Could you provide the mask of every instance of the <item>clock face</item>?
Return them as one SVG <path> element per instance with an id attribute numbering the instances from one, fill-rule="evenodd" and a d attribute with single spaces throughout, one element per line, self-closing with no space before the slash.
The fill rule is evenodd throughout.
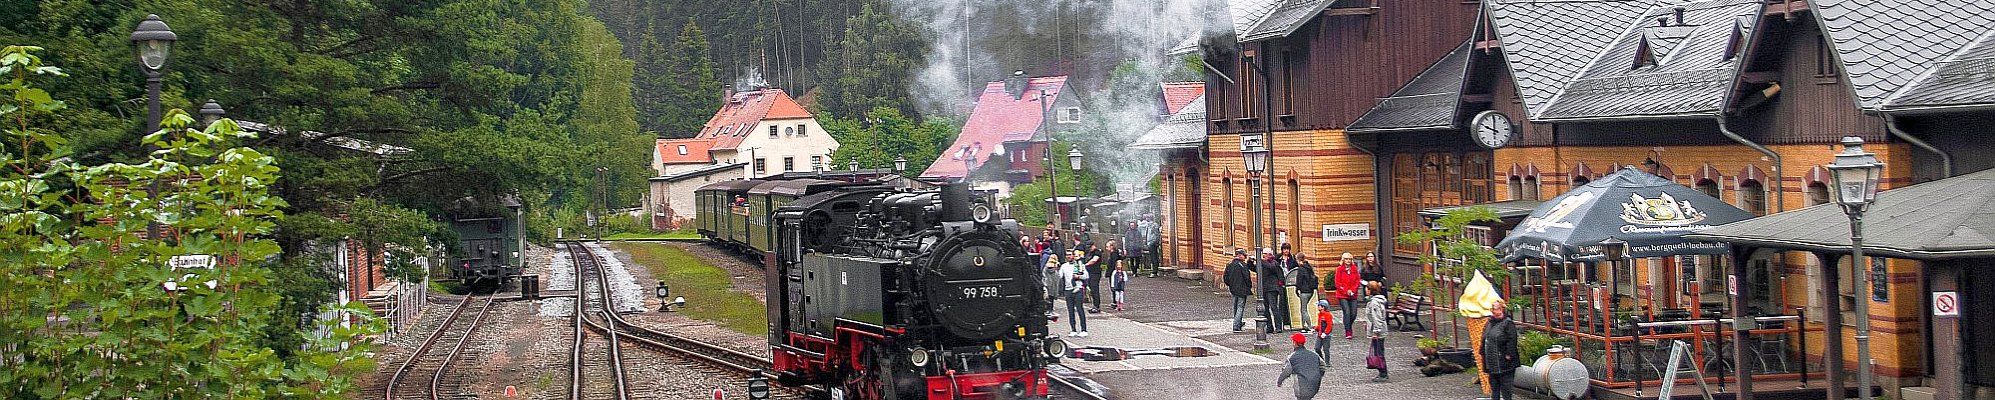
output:
<path id="1" fill-rule="evenodd" d="M 1480 145 L 1493 149 L 1502 147 L 1508 144 L 1513 136 L 1513 125 L 1510 119 L 1500 112 L 1489 110 L 1475 115 L 1471 120 L 1471 133 Z"/>

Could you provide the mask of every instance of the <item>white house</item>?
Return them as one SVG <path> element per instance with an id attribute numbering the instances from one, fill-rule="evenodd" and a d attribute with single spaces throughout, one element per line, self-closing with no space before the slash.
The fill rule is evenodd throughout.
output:
<path id="1" fill-rule="evenodd" d="M 840 145 L 821 126 L 809 112 L 781 89 L 762 88 L 727 94 L 725 102 L 695 137 L 680 139 L 660 139 L 656 141 L 652 163 L 657 178 L 653 178 L 646 212 L 653 216 L 653 229 L 675 229 L 694 214 L 691 191 L 708 182 L 731 179 L 753 179 L 790 172 L 806 172 L 832 168 L 830 156 Z"/>

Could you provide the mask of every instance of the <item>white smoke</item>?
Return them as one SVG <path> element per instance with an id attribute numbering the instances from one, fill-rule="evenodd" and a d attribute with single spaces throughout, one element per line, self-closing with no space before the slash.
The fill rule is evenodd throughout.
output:
<path id="1" fill-rule="evenodd" d="M 1112 187 L 1147 191 L 1150 179 L 1155 176 L 1160 159 L 1156 152 L 1126 150 L 1126 146 L 1162 120 L 1161 83 L 1187 69 L 1180 58 L 1167 55 L 1170 48 L 1229 27 L 1223 2 L 1213 0 L 893 0 L 892 5 L 905 20 L 923 24 L 929 33 L 929 51 L 910 91 L 918 108 L 925 113 L 953 116 L 965 113 L 975 91 L 1013 69 L 1023 69 L 1031 76 L 1051 74 L 1039 65 L 1008 65 L 987 45 L 992 37 L 1018 37 L 1059 28 L 1068 34 L 1051 40 L 1069 40 L 1062 64 L 1076 67 L 1068 89 L 1085 93 L 1084 104 L 1089 113 L 1104 120 L 1107 131 L 1059 138 L 1072 141 L 1091 160 L 1087 165 L 1108 169 L 1102 173 L 1111 178 Z M 996 26 L 997 16 L 1016 24 Z M 1032 46 L 1054 47 L 1055 43 L 1031 43 Z"/>

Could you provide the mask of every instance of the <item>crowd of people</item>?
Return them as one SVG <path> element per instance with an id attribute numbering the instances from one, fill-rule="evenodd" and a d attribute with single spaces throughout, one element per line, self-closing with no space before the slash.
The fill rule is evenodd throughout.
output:
<path id="1" fill-rule="evenodd" d="M 1374 382 L 1388 381 L 1385 342 L 1389 332 L 1387 322 L 1391 297 L 1384 284 L 1385 275 L 1374 253 L 1360 258 L 1343 252 L 1323 277 L 1307 256 L 1282 243 L 1278 251 L 1262 247 L 1257 255 L 1247 249 L 1234 248 L 1232 260 L 1224 267 L 1222 281 L 1233 298 L 1233 332 L 1243 332 L 1249 316 L 1265 322 L 1268 332 L 1288 332 L 1296 348 L 1286 361 L 1278 385 L 1293 377 L 1297 380 L 1294 390 L 1298 399 L 1312 398 L 1332 360 L 1328 350 L 1340 326 L 1344 340 L 1356 340 L 1357 322 L 1365 323 L 1362 331 L 1370 346 L 1363 363 L 1377 372 Z M 1101 312 L 1103 306 L 1102 285 L 1107 281 L 1109 309 L 1119 311 L 1128 306 L 1125 290 L 1131 277 L 1147 272 L 1154 277 L 1158 271 L 1156 225 L 1149 219 L 1130 221 L 1122 232 L 1097 245 L 1089 230 L 1047 230 L 1043 236 L 1022 236 L 1020 246 L 1038 258 L 1043 268 L 1048 301 L 1062 300 L 1071 337 L 1088 337 L 1088 315 Z M 1516 364 L 1514 328 L 1498 328 L 1485 337 L 1485 371 L 1511 371 Z M 1506 399 L 1508 374 L 1490 375 L 1497 397 Z M 1500 310 L 1492 319 L 1492 327 L 1510 327 Z M 1258 293 L 1262 302 L 1256 316 L 1249 313 L 1249 306 Z"/>

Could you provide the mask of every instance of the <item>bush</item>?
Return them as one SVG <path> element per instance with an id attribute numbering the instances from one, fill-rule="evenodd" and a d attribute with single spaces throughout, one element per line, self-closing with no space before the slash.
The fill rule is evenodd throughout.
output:
<path id="1" fill-rule="evenodd" d="M 1570 348 L 1571 344 L 1568 338 L 1554 336 L 1536 331 L 1524 331 L 1519 336 L 1519 352 L 1521 364 L 1528 364 L 1534 362 L 1540 357 L 1546 354 L 1547 349 L 1555 345 Z"/>

